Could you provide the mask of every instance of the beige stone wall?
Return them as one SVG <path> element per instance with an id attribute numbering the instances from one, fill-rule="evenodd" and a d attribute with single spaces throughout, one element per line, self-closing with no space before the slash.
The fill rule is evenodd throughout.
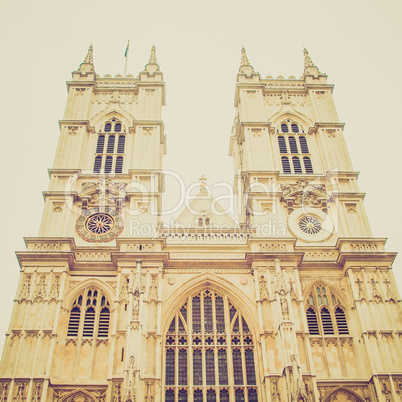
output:
<path id="1" fill-rule="evenodd" d="M 332 97 L 332 86 L 308 58 L 302 79 L 262 78 L 250 66 L 244 53 L 236 87 L 235 104 L 237 111 L 230 148 L 235 167 L 235 186 L 240 204 L 240 230 L 229 216 L 220 217 L 219 223 L 234 223 L 230 229 L 192 228 L 190 232 L 162 230 L 156 232 L 132 234 L 131 219 L 141 227 L 148 225 L 157 228 L 163 188 L 162 162 L 165 146 L 161 109 L 164 104 L 164 85 L 154 53 L 138 77 L 96 77 L 90 53 L 68 84 L 69 91 L 64 119 L 60 123 L 60 138 L 49 182 L 39 237 L 26 239 L 27 250 L 17 253 L 22 272 L 0 367 L 0 401 L 147 401 L 162 402 L 165 398 L 166 337 L 172 318 L 188 298 L 208 289 L 228 299 L 246 321 L 252 340 L 259 401 L 402 401 L 402 314 L 399 295 L 392 273 L 394 254 L 384 251 L 385 239 L 372 238 L 357 180 L 357 173 L 353 171 Z M 126 128 L 126 149 L 123 173 L 105 178 L 92 173 L 97 136 L 102 125 L 115 115 Z M 305 132 L 314 169 L 314 174 L 283 174 L 278 143 L 278 126 L 285 120 L 297 123 Z M 77 233 L 76 224 L 82 213 L 98 206 L 115 208 L 125 218 L 119 235 L 104 243 L 89 242 Z M 96 299 L 94 333 L 84 337 L 82 326 L 88 320 L 80 313 L 80 330 L 75 334 L 68 334 L 73 306 L 90 291 L 102 296 L 110 314 L 107 338 L 100 335 L 101 296 Z M 325 227 L 328 234 L 303 232 L 298 222 L 304 215 L 314 215 Z M 198 215 L 186 210 L 180 217 L 184 222 L 197 222 Z M 211 197 L 200 202 L 205 210 L 212 201 Z M 349 330 L 342 332 L 343 313 Z"/>

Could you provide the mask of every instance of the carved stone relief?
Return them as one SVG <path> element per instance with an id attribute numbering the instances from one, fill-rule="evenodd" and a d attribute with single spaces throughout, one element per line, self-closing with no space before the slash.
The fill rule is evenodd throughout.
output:
<path id="1" fill-rule="evenodd" d="M 149 287 L 148 299 L 150 302 L 152 301 L 156 302 L 158 299 L 157 276 L 158 278 L 158 276 L 154 274 L 152 275 L 151 276 L 151 283 Z"/>
<path id="2" fill-rule="evenodd" d="M 20 301 L 24 300 L 29 300 L 30 296 L 31 280 L 31 274 L 30 276 L 29 274 L 25 276 L 25 279 L 22 285 L 22 287 L 18 298 L 19 298 Z"/>

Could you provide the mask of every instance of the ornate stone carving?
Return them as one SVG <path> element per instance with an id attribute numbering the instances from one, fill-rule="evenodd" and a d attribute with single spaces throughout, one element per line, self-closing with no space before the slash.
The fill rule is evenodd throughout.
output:
<path id="1" fill-rule="evenodd" d="M 282 289 L 285 293 L 289 293 L 289 279 L 284 267 L 281 267 L 279 259 L 275 259 L 275 277 L 274 275 L 275 283 L 275 290 L 278 294 Z"/>
<path id="2" fill-rule="evenodd" d="M 280 394 L 278 388 L 278 380 L 272 380 L 271 383 L 271 388 L 272 402 L 280 402 Z"/>
<path id="3" fill-rule="evenodd" d="M 283 267 L 281 267 L 279 259 L 275 259 L 275 275 L 274 279 L 275 287 L 275 292 L 280 302 L 281 311 L 283 320 L 289 320 L 289 310 L 288 295 L 290 291 L 290 285 L 288 275 Z"/>
<path id="4" fill-rule="evenodd" d="M 377 285 L 379 282 L 374 279 L 375 278 L 371 278 L 371 280 L 367 282 L 370 283 L 372 288 L 372 297 L 373 299 L 378 301 L 382 301 L 382 297 L 378 290 Z"/>
<path id="5" fill-rule="evenodd" d="M 261 137 L 262 133 L 262 129 L 258 128 L 254 128 L 250 129 L 250 130 L 254 137 Z"/>
<path id="6" fill-rule="evenodd" d="M 350 245 L 352 253 L 353 252 L 372 252 L 379 251 L 378 248 L 377 244 L 366 244 L 362 243 L 362 244 L 351 243 Z"/>
<path id="7" fill-rule="evenodd" d="M 82 96 L 83 96 L 83 95 L 86 90 L 86 88 L 75 88 L 75 90 L 77 94 L 77 95 Z"/>
<path id="8" fill-rule="evenodd" d="M 30 295 L 31 281 L 31 274 L 30 276 L 29 274 L 25 276 L 25 279 L 22 285 L 22 287 L 18 298 L 19 298 L 20 301 L 24 300 L 29 300 Z"/>
<path id="9" fill-rule="evenodd" d="M 298 208 L 302 206 L 319 207 L 326 213 L 327 211 L 327 200 L 329 199 L 329 195 L 327 194 L 325 185 L 321 184 L 313 184 L 308 182 L 304 180 L 300 180 L 294 184 L 281 184 L 281 188 L 283 193 L 282 196 L 287 205 L 288 213 L 292 212 L 294 208 Z"/>
<path id="10" fill-rule="evenodd" d="M 128 295 L 128 282 L 129 284 L 128 276 L 126 275 L 122 275 L 121 278 L 121 283 L 119 295 L 119 301 L 121 301 L 127 299 Z"/>
<path id="11" fill-rule="evenodd" d="M 350 337 L 346 338 L 341 338 L 340 340 L 342 347 L 349 347 L 353 346 L 353 342 L 352 338 L 348 338 Z"/>
<path id="12" fill-rule="evenodd" d="M 111 261 L 111 257 L 110 253 L 107 252 L 103 252 L 95 251 L 93 252 L 76 252 L 75 254 L 77 261 Z"/>
<path id="13" fill-rule="evenodd" d="M 3 382 L 1 383 L 0 384 L 1 388 L 0 393 L 0 402 L 5 402 L 7 401 L 8 389 L 8 383 Z"/>
<path id="14" fill-rule="evenodd" d="M 156 279 L 157 281 L 157 275 L 151 275 L 151 283 L 149 287 L 148 299 L 150 302 L 153 301 L 157 302 L 158 298 L 158 291 L 157 284 Z"/>
<path id="15" fill-rule="evenodd" d="M 131 278 L 129 292 L 132 296 L 132 321 L 138 321 L 139 319 L 140 298 L 140 294 L 145 292 L 144 291 L 142 278 L 141 271 L 141 260 L 137 261 L 137 266 L 135 276 Z"/>
<path id="16" fill-rule="evenodd" d="M 149 380 L 147 381 L 146 382 L 146 392 L 145 401 L 148 402 L 153 402 L 154 400 L 154 382 Z"/>
<path id="17" fill-rule="evenodd" d="M 387 277 L 383 282 L 385 284 L 386 290 L 386 298 L 389 299 L 394 298 L 393 295 L 392 289 L 391 287 L 391 283 Z"/>
<path id="18" fill-rule="evenodd" d="M 291 99 L 288 94 L 288 92 L 287 90 L 283 90 L 281 95 L 280 98 L 282 104 L 285 105 L 292 105 L 292 103 Z"/>
<path id="19" fill-rule="evenodd" d="M 61 251 L 62 249 L 62 244 L 60 243 L 36 243 L 33 248 L 35 252 L 36 251 L 51 251 L 49 252 Z"/>
<path id="20" fill-rule="evenodd" d="M 89 206 L 116 206 L 119 200 L 124 199 L 126 192 L 126 183 L 120 182 L 112 182 L 110 178 L 101 178 L 96 182 L 84 182 L 82 185 L 82 191 L 79 196 L 86 199 Z"/>
<path id="21" fill-rule="evenodd" d="M 108 339 L 98 339 L 96 343 L 96 345 L 97 347 L 101 345 L 102 345 L 102 344 L 107 346 L 108 342 Z"/>
<path id="22" fill-rule="evenodd" d="M 289 318 L 289 307 L 286 294 L 283 290 L 281 290 L 280 295 L 280 299 L 282 315 L 283 319 L 288 320 Z"/>
<path id="23" fill-rule="evenodd" d="M 25 392 L 26 390 L 26 384 L 24 383 L 16 383 L 17 392 L 13 402 L 25 402 L 26 400 Z"/>
<path id="24" fill-rule="evenodd" d="M 296 355 L 294 353 L 291 357 L 292 365 L 292 381 L 290 387 L 290 394 L 292 402 L 299 402 L 301 401 L 306 402 L 310 402 L 311 400 L 307 393 L 305 384 L 302 377 L 300 367 L 297 363 Z"/>
<path id="25" fill-rule="evenodd" d="M 32 297 L 33 301 L 34 301 L 41 298 L 41 299 L 45 299 L 46 297 L 46 289 L 45 278 L 45 274 L 41 274 L 37 283 L 34 289 Z"/>
<path id="26" fill-rule="evenodd" d="M 264 275 L 262 273 L 260 276 L 260 297 L 261 301 L 265 301 L 264 300 L 268 301 L 269 299 L 269 293 L 267 285 L 267 281 Z"/>
<path id="27" fill-rule="evenodd" d="M 32 397 L 31 401 L 34 402 L 40 402 L 41 400 L 41 383 L 37 382 L 34 383 L 34 388 Z"/>
<path id="28" fill-rule="evenodd" d="M 358 287 L 358 299 L 360 300 L 364 298 L 367 299 L 367 296 L 364 290 L 363 285 L 364 282 L 359 278 L 356 281 L 356 283 Z"/>
<path id="29" fill-rule="evenodd" d="M 123 393 L 123 402 L 136 402 L 137 382 L 136 376 L 136 372 L 134 368 L 135 362 L 135 358 L 131 354 L 129 361 L 129 365 L 127 370 L 125 370 L 124 392 Z"/>
<path id="30" fill-rule="evenodd" d="M 331 345 L 336 347 L 338 342 L 336 338 L 327 338 L 326 341 L 326 345 L 327 347 L 331 346 Z"/>
<path id="31" fill-rule="evenodd" d="M 294 281 L 290 279 L 289 283 L 290 289 L 289 291 L 291 299 L 295 299 L 297 302 L 297 296 L 294 285 Z"/>
<path id="32" fill-rule="evenodd" d="M 310 342 L 312 347 L 316 346 L 321 347 L 323 346 L 323 342 L 322 339 L 318 338 L 310 338 Z"/>
<path id="33" fill-rule="evenodd" d="M 150 97 L 152 97 L 154 94 L 155 93 L 155 89 L 150 88 L 146 88 L 145 91 L 146 91 L 146 95 Z"/>
<path id="34" fill-rule="evenodd" d="M 327 129 L 325 130 L 329 138 L 335 138 L 336 136 L 336 130 L 334 129 Z"/>
<path id="35" fill-rule="evenodd" d="M 246 244 L 248 239 L 251 235 L 248 233 L 213 233 L 209 232 L 189 233 L 163 232 L 157 235 L 162 238 L 166 238 L 167 242 L 171 243 L 175 242 L 198 243 L 202 242 L 207 243 L 237 243 Z"/>
<path id="36" fill-rule="evenodd" d="M 128 252 L 144 252 L 155 251 L 155 245 L 151 243 L 137 243 L 133 244 L 128 244 L 126 250 Z"/>
<path id="37" fill-rule="evenodd" d="M 310 261 L 336 261 L 338 254 L 336 251 L 316 251 L 312 252 L 305 252 L 303 258 L 303 260 Z"/>
<path id="38" fill-rule="evenodd" d="M 63 212 L 64 203 L 53 203 L 53 212 L 59 213 Z"/>
<path id="39" fill-rule="evenodd" d="M 68 126 L 68 135 L 74 136 L 77 135 L 77 132 L 79 128 L 79 126 Z"/>
<path id="40" fill-rule="evenodd" d="M 154 127 L 143 127 L 143 131 L 144 135 L 149 136 L 153 134 Z"/>
<path id="41" fill-rule="evenodd" d="M 272 244 L 264 243 L 266 244 L 260 243 L 259 246 L 259 250 L 257 251 L 264 252 L 276 252 L 278 251 L 283 252 L 287 251 L 287 247 L 286 244 L 282 243 L 284 244 L 277 243 L 279 244 L 270 243 Z"/>
<path id="42" fill-rule="evenodd" d="M 112 402 L 121 402 L 121 390 L 120 388 L 121 386 L 119 382 L 115 382 L 113 388 Z"/>

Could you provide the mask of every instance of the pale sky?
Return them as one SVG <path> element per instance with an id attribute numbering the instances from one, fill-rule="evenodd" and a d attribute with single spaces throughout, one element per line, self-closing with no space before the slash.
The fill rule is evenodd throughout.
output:
<path id="1" fill-rule="evenodd" d="M 402 148 L 401 100 L 402 86 L 401 23 L 402 1 L 323 0 L 215 1 L 161 0 L 147 1 L 104 0 L 36 1 L 1 0 L 0 4 L 1 86 L 2 145 L 0 150 L 4 189 L 1 196 L 3 230 L 1 234 L 3 280 L 0 284 L 0 348 L 7 330 L 19 275 L 19 266 L 14 254 L 15 250 L 24 250 L 23 237 L 37 236 L 43 205 L 42 191 L 48 187 L 47 169 L 52 165 L 59 133 L 58 120 L 63 118 L 66 95 L 66 82 L 85 57 L 89 44 L 93 42 L 95 67 L 97 74 L 123 74 L 126 40 L 131 40 L 127 72 L 136 76 L 147 62 L 152 44 L 156 44 L 158 61 L 166 81 L 167 104 L 163 112 L 169 154 L 164 157 L 164 168 L 178 172 L 189 185 L 203 174 L 207 176 L 209 186 L 221 181 L 233 183 L 233 161 L 228 155 L 230 133 L 234 115 L 234 88 L 240 61 L 240 48 L 245 45 L 251 65 L 263 76 L 301 76 L 303 71 L 303 45 L 307 48 L 313 61 L 335 86 L 334 97 L 340 120 L 345 123 L 345 136 L 354 168 L 361 172 L 359 182 L 361 191 L 367 193 L 365 204 L 374 237 L 388 237 L 387 251 L 398 251 L 402 248 L 399 233 L 402 223 L 399 205 L 402 192 L 400 183 Z M 393 268 L 401 290 L 402 286 L 402 262 L 397 258 Z"/>

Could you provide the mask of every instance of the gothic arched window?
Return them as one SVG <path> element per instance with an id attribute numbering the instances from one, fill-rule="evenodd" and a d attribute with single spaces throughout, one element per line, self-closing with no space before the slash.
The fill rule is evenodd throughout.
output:
<path id="1" fill-rule="evenodd" d="M 291 170 L 289 161 L 288 157 L 283 156 L 281 159 L 282 163 L 282 165 L 283 173 L 291 173 Z"/>
<path id="2" fill-rule="evenodd" d="M 316 285 L 309 295 L 306 302 L 307 308 L 306 313 L 308 326 L 310 335 L 348 335 L 349 333 L 344 310 L 339 300 L 327 286 L 319 284 L 321 285 Z"/>
<path id="3" fill-rule="evenodd" d="M 310 158 L 305 156 L 304 158 L 303 156 L 303 160 L 305 168 L 306 173 L 313 173 L 313 169 L 312 164 Z"/>
<path id="4" fill-rule="evenodd" d="M 165 361 L 164 365 L 165 401 L 198 401 L 202 402 L 209 401 L 258 401 L 257 382 L 255 368 L 254 343 L 252 334 L 243 316 L 226 297 L 222 296 L 211 290 L 205 290 L 189 298 L 174 316 L 170 324 L 165 340 Z"/>
<path id="5" fill-rule="evenodd" d="M 283 133 L 278 138 L 279 151 L 281 155 L 282 167 L 283 173 L 307 174 L 314 173 L 310 155 L 306 137 L 298 134 L 304 134 L 304 130 L 302 126 L 293 122 L 286 120 L 280 124 L 277 130 L 278 133 Z M 293 164 L 292 168 L 290 167 L 289 160 L 291 157 Z M 301 159 L 303 159 L 303 166 L 301 163 Z M 291 132 L 289 129 L 290 126 Z"/>
<path id="6" fill-rule="evenodd" d="M 290 147 L 291 153 L 295 153 L 296 154 L 298 153 L 298 149 L 297 144 L 295 138 L 296 137 L 290 136 L 289 135 L 288 139 Z"/>
<path id="7" fill-rule="evenodd" d="M 71 309 L 67 334 L 68 337 L 108 337 L 110 316 L 110 305 L 105 295 L 98 288 L 90 288 L 83 291 L 76 299 Z"/>
<path id="8" fill-rule="evenodd" d="M 96 148 L 94 167 L 93 172 L 96 173 L 122 173 L 123 169 L 123 162 L 125 150 L 125 135 L 126 131 L 121 122 L 114 118 L 103 125 L 99 132 Z"/>
<path id="9" fill-rule="evenodd" d="M 295 156 L 293 157 L 292 158 L 293 166 L 295 174 L 296 173 L 302 173 L 302 170 L 299 158 Z"/>
<path id="10" fill-rule="evenodd" d="M 283 136 L 279 136 L 278 139 L 278 143 L 280 151 L 280 153 L 287 153 L 287 147 L 285 139 Z"/>

